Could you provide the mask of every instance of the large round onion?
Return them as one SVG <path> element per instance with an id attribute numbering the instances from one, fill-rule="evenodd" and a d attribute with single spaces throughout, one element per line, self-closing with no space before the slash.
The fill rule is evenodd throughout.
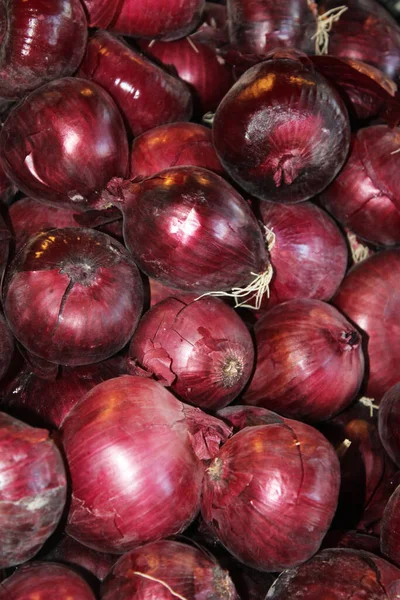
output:
<path id="1" fill-rule="evenodd" d="M 221 568 L 218 563 L 209 553 L 180 542 L 167 540 L 163 540 L 143 546 L 124 555 L 113 568 L 102 586 L 101 593 L 101 600 L 135 600 L 141 598 L 153 598 L 159 600 L 169 600 L 173 598 L 185 598 L 185 600 L 200 600 L 208 598 L 218 598 L 218 600 L 238 600 L 234 585 L 228 573 Z"/>
<path id="2" fill-rule="evenodd" d="M 0 138 L 0 161 L 7 175 L 25 194 L 43 202 L 59 205 L 82 207 L 95 198 L 113 176 L 125 176 L 128 169 L 128 142 L 122 117 L 109 94 L 97 84 L 83 79 L 69 77 L 53 81 L 32 92 L 11 111 L 1 131 Z"/>
<path id="3" fill-rule="evenodd" d="M 333 299 L 333 303 L 354 323 L 365 333 L 367 363 L 365 381 L 365 395 L 379 401 L 385 392 L 399 380 L 398 368 L 400 357 L 400 338 L 397 333 L 399 329 L 400 269 L 400 250 L 393 249 L 377 253 L 352 268 L 343 281 L 337 293 Z"/>
<path id="4" fill-rule="evenodd" d="M 80 228 L 63 228 L 41 233 L 31 237 L 9 266 L 3 291 L 3 299 L 6 318 L 16 338 L 29 352 L 49 362 L 72 366 L 84 365 L 106 359 L 122 349 L 132 335 L 141 314 L 143 303 L 143 290 L 139 271 L 124 247 L 107 235 L 93 230 Z"/>
<path id="5" fill-rule="evenodd" d="M 65 420 L 62 429 L 62 439 L 72 481 L 72 501 L 66 530 L 69 535 L 92 548 L 105 552 L 122 553 L 148 542 L 182 531 L 195 517 L 199 508 L 201 486 L 205 467 L 202 461 L 212 458 L 217 452 L 220 440 L 225 440 L 231 431 L 223 422 L 179 401 L 159 383 L 143 377 L 121 376 L 98 385 L 76 404 Z"/>
<path id="6" fill-rule="evenodd" d="M 248 427 L 237 433 L 225 443 L 207 470 L 204 479 L 201 510 L 204 520 L 211 525 L 225 547 L 242 562 L 257 569 L 269 571 L 278 571 L 305 561 L 317 551 L 330 525 L 336 508 L 340 481 L 339 464 L 333 448 L 321 434 L 309 425 L 286 419 L 281 419 L 276 415 L 276 422 L 264 425 Z"/>
<path id="7" fill-rule="evenodd" d="M 56 528 L 64 508 L 67 486 L 63 458 L 46 430 L 34 428 L 4 413 L 0 413 L 0 534 L 1 538 L 0 555 L 0 568 L 10 567 L 25 562 L 35 555 Z"/>
<path id="8" fill-rule="evenodd" d="M 247 70 L 223 99 L 216 112 L 213 126 L 214 144 L 222 164 L 232 178 L 249 193 L 263 200 L 292 203 L 306 200 L 320 192 L 332 181 L 344 163 L 349 147 L 350 132 L 347 111 L 339 95 L 333 88 L 313 67 L 291 58 L 278 58 L 265 61 Z"/>
<path id="9" fill-rule="evenodd" d="M 364 360 L 361 344 L 361 336 L 354 326 L 333 307 L 321 301 L 304 299 L 288 301 L 275 307 L 266 313 L 256 324 L 254 329 L 256 342 L 256 369 L 243 397 L 244 403 L 264 407 L 288 417 L 303 419 L 314 422 L 328 419 L 348 406 L 355 397 L 361 384 L 364 372 Z"/>
<path id="10" fill-rule="evenodd" d="M 202 408 L 215 410 L 226 406 L 242 391 L 252 372 L 254 360 L 254 346 L 248 329 L 233 309 L 217 298 L 205 297 L 193 302 L 186 303 L 174 298 L 168 298 L 154 307 L 144 315 L 131 341 L 129 352 L 130 357 L 151 374 L 171 388 L 179 398 Z"/>

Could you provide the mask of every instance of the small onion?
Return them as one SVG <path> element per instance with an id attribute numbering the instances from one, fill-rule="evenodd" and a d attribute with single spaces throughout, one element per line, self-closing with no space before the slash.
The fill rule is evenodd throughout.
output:
<path id="1" fill-rule="evenodd" d="M 400 467 L 400 430 L 399 426 L 400 420 L 400 383 L 397 383 L 386 392 L 382 398 L 379 407 L 378 418 L 379 436 L 386 451 L 393 461 Z"/>

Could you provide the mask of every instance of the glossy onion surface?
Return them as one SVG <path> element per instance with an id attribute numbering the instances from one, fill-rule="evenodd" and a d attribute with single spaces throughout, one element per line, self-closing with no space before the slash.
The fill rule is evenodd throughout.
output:
<path id="1" fill-rule="evenodd" d="M 237 433 L 224 444 L 206 472 L 203 487 L 201 511 L 205 521 L 210 524 L 225 547 L 242 562 L 257 569 L 268 571 L 278 571 L 305 561 L 317 551 L 330 525 L 336 508 L 340 481 L 339 464 L 333 448 L 321 434 L 308 425 L 290 419 L 280 419 L 267 425 L 248 427 Z"/>
<path id="2" fill-rule="evenodd" d="M 361 336 L 354 326 L 333 307 L 319 300 L 300 299 L 286 302 L 271 309 L 257 322 L 254 329 L 256 344 L 256 369 L 243 397 L 244 403 L 266 407 L 287 417 L 309 420 L 314 422 L 328 419 L 348 406 L 355 397 L 361 384 L 364 372 L 364 360 L 361 344 Z"/>
<path id="3" fill-rule="evenodd" d="M 91 80 L 102 86 L 112 97 L 121 111 L 133 134 L 135 136 L 164 123 L 189 120 L 192 113 L 192 99 L 190 91 L 184 83 L 143 56 L 114 35 L 104 31 L 98 31 L 89 40 L 85 56 L 77 76 Z"/>
<path id="4" fill-rule="evenodd" d="M 34 428 L 4 413 L 0 413 L 0 533 L 1 537 L 0 558 L 0 567 L 5 568 L 20 564 L 32 558 L 40 549 L 56 528 L 65 504 L 67 484 L 63 460 L 59 451 L 46 430 Z"/>
<path id="5" fill-rule="evenodd" d="M 263 200 L 291 203 L 307 200 L 323 190 L 334 178 L 344 163 L 349 147 L 350 132 L 347 112 L 338 94 L 318 72 L 296 60 L 280 58 L 262 62 L 247 70 L 224 98 L 216 111 L 213 127 L 214 144 L 218 155 L 224 167 L 234 180 L 249 193 Z"/>
<path id="6" fill-rule="evenodd" d="M 121 349 L 129 340 L 139 320 L 143 304 L 143 290 L 139 271 L 124 247 L 107 235 L 93 230 L 80 228 L 53 229 L 31 237 L 12 262 L 6 276 L 3 299 L 6 318 L 16 338 L 30 352 L 45 360 L 59 364 L 75 366 L 97 362 L 108 358 Z"/>
<path id="7" fill-rule="evenodd" d="M 113 176 L 125 176 L 128 169 L 128 143 L 122 117 L 109 94 L 95 83 L 81 79 L 67 77 L 44 85 L 27 96 L 9 115 L 0 135 L 0 161 L 7 175 L 25 194 L 38 200 L 58 206 L 63 205 L 81 207 L 93 200 Z"/>
<path id="8" fill-rule="evenodd" d="M 383 396 L 379 406 L 378 419 L 379 434 L 386 451 L 394 462 L 400 467 L 400 387 L 400 383 L 396 383 Z"/>
<path id="9" fill-rule="evenodd" d="M 72 499 L 66 532 L 82 543 L 103 552 L 123 553 L 147 542 L 154 541 L 182 531 L 195 517 L 199 508 L 201 486 L 204 470 L 202 459 L 207 460 L 216 454 L 220 441 L 226 439 L 230 430 L 223 422 L 179 401 L 159 383 L 143 377 L 121 376 L 98 385 L 75 406 L 65 420 L 62 429 L 62 439 L 72 481 Z"/>

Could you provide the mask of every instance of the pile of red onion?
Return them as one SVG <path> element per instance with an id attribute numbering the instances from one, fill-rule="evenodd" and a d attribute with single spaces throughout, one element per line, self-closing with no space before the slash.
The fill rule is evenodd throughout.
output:
<path id="1" fill-rule="evenodd" d="M 0 600 L 214 600 L 354 600 L 394 600 L 400 597 L 400 41 L 400 23 L 383 7 L 390 0 L 287 0 L 18 0 L 0 1 Z"/>

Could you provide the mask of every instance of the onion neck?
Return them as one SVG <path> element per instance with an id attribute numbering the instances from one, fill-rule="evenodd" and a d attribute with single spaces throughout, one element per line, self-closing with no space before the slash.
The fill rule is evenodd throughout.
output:
<path id="1" fill-rule="evenodd" d="M 243 373 L 243 365 L 241 361 L 237 358 L 233 356 L 226 357 L 226 359 L 222 367 L 222 383 L 224 388 L 230 388 L 235 386 L 239 381 Z"/>
<path id="2" fill-rule="evenodd" d="M 359 346 L 361 342 L 361 335 L 355 330 L 350 330 L 346 331 L 341 332 L 339 341 L 342 351 L 349 351 Z"/>
<path id="3" fill-rule="evenodd" d="M 128 179 L 124 179 L 117 177 L 113 177 L 108 183 L 96 201 L 90 206 L 98 210 L 104 210 L 114 206 L 118 208 L 123 212 L 125 208 L 135 202 L 141 187 L 141 183 L 132 181 Z"/>

